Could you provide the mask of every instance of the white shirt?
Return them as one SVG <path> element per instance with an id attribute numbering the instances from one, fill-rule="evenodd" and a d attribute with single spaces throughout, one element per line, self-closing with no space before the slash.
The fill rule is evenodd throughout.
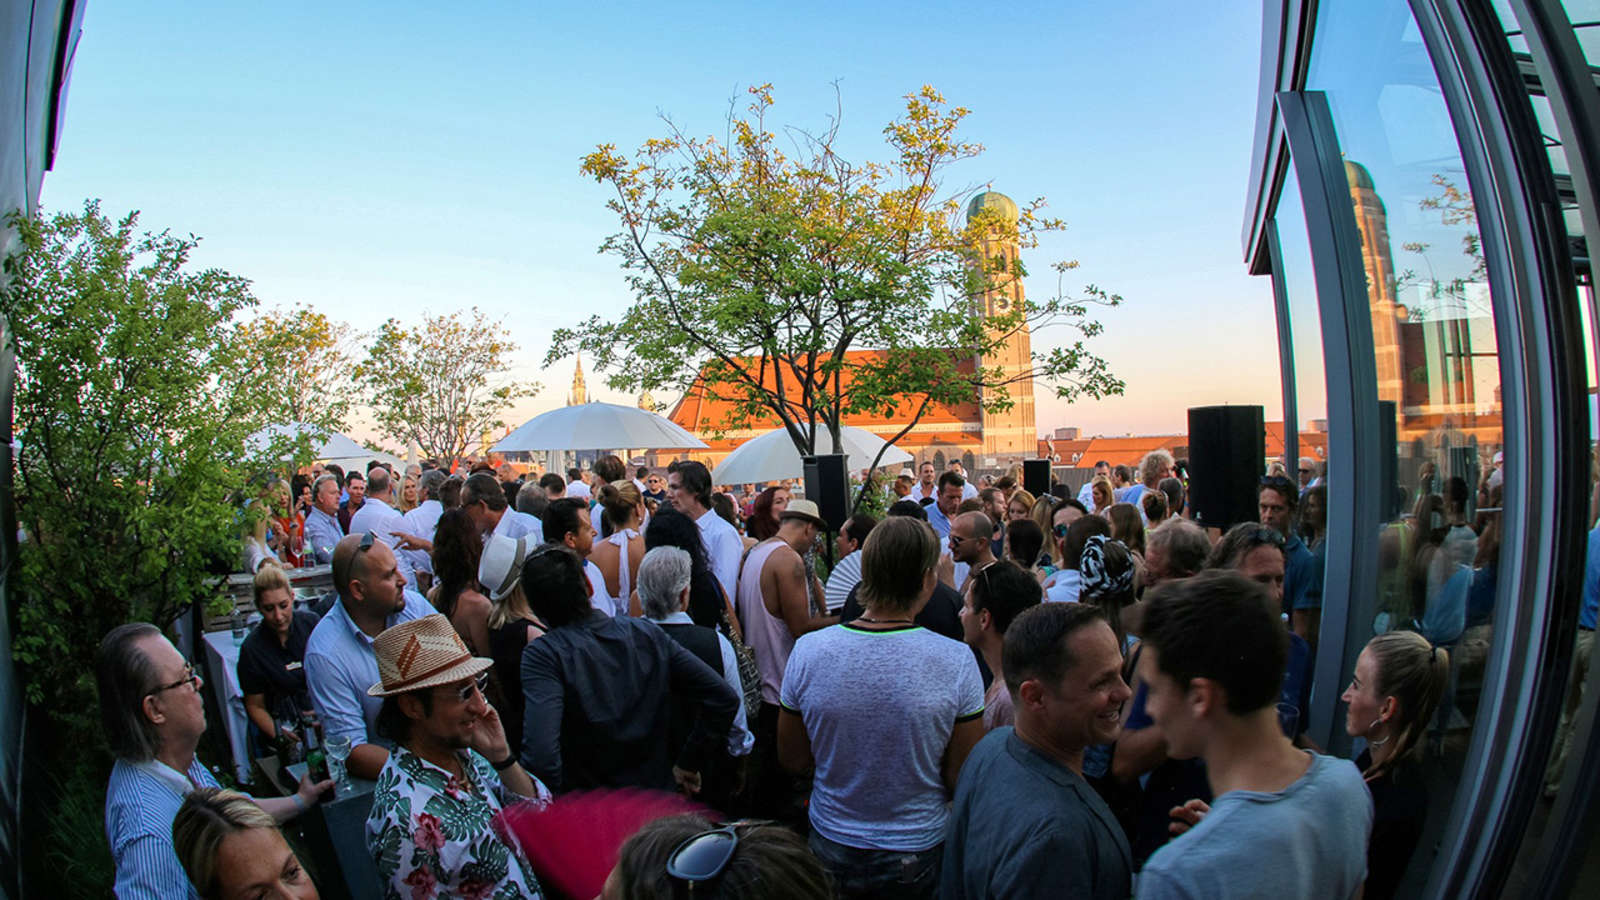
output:
<path id="1" fill-rule="evenodd" d="M 403 516 L 402 530 L 414 536 L 432 542 L 436 530 L 437 523 L 443 512 L 442 504 L 436 500 L 427 500 Z M 413 556 L 413 566 L 416 571 L 432 573 L 431 557 L 424 551 L 404 551 Z"/>
<path id="2" fill-rule="evenodd" d="M 585 574 L 592 588 L 590 599 L 592 608 L 604 613 L 609 617 L 615 617 L 617 612 L 613 605 L 603 573 L 593 562 L 585 558 L 584 563 Z"/>
<path id="3" fill-rule="evenodd" d="M 743 553 L 743 542 L 736 529 L 713 511 L 707 509 L 696 520 L 706 552 L 709 566 L 729 598 L 735 597 L 740 563 Z"/>
<path id="4" fill-rule="evenodd" d="M 1053 574 L 1044 584 L 1045 602 L 1078 602 L 1081 586 L 1081 575 L 1079 571 L 1062 569 Z"/>
<path id="5" fill-rule="evenodd" d="M 535 545 L 545 542 L 540 520 L 528 514 L 519 512 L 508 508 L 493 531 L 492 536 L 504 536 L 515 540 L 529 535 L 533 535 L 531 543 Z M 488 535 L 484 539 L 487 544 Z"/>
<path id="6" fill-rule="evenodd" d="M 592 495 L 589 485 L 582 480 L 569 482 L 567 485 L 565 495 L 567 497 L 589 500 Z"/>
<path id="7" fill-rule="evenodd" d="M 911 498 L 918 501 L 930 498 L 935 498 L 938 492 L 937 482 L 930 485 L 925 485 L 919 481 L 913 486 Z"/>
<path id="8" fill-rule="evenodd" d="M 349 534 L 371 532 L 395 551 L 397 566 L 409 585 L 416 584 L 413 553 L 397 549 L 400 540 L 391 533 L 397 531 L 408 533 L 402 514 L 386 503 L 368 496 L 362 507 L 351 516 Z"/>
<path id="9" fill-rule="evenodd" d="M 728 735 L 727 748 L 731 756 L 746 756 L 751 752 L 754 741 L 753 735 L 748 729 L 742 686 L 735 652 L 727 637 L 718 632 L 716 634 L 721 651 L 722 661 L 722 676 L 729 686 L 741 700 L 737 707 L 733 723 Z M 663 625 L 676 624 L 695 624 L 685 611 L 677 611 L 660 620 L 653 620 Z"/>

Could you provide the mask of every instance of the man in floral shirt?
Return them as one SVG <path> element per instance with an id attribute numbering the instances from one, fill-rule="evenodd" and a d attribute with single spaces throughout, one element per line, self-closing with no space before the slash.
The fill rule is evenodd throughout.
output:
<path id="1" fill-rule="evenodd" d="M 518 802 L 548 803 L 550 792 L 522 769 L 507 741 L 498 713 L 486 700 L 481 689 L 491 660 L 472 657 L 447 619 L 437 614 L 395 625 L 373 641 L 381 678 L 368 692 L 384 698 L 377 724 L 378 732 L 398 745 L 379 774 L 367 826 L 367 841 L 383 882 L 385 897 L 406 900 L 452 897 L 479 899 L 540 898 L 540 886 L 522 851 L 492 830 L 490 821 L 505 805 Z"/>

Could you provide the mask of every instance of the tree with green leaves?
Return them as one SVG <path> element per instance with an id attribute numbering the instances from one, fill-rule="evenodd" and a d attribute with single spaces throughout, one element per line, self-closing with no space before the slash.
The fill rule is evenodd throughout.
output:
<path id="1" fill-rule="evenodd" d="M 888 162 L 853 162 L 838 150 L 839 121 L 817 134 L 787 129 L 794 155 L 785 152 L 765 122 L 774 102 L 769 84 L 751 88 L 747 115 L 729 115 L 729 139 L 690 138 L 667 119 L 667 135 L 646 141 L 630 159 L 606 143 L 584 158 L 580 170 L 612 191 L 607 204 L 622 226 L 600 248 L 619 257 L 635 301 L 617 320 L 593 316 L 579 327 L 555 331 L 546 363 L 586 350 L 618 390 L 688 390 L 701 378 L 704 391 L 732 407 L 724 428 L 746 427 L 754 419 L 777 418 L 802 454 L 834 449 L 845 417 L 872 413 L 905 423 L 898 441 L 936 404 L 976 403 L 993 412 L 1013 404 L 1010 388 L 1025 380 L 1044 382 L 1067 400 L 1121 393 L 1122 384 L 1084 343 L 1102 329 L 1089 315 L 1090 305 L 1115 306 L 1122 298 L 1089 284 L 1076 299 L 1063 294 L 997 309 L 984 298 L 1012 290 L 1026 273 L 1018 254 L 992 252 L 995 246 L 1037 247 L 1040 236 L 1066 226 L 1044 214 L 1043 198 L 1017 208 L 1014 215 L 984 205 L 964 220 L 962 194 L 943 184 L 952 166 L 983 151 L 958 133 L 969 110 L 951 106 L 930 86 L 906 97 L 905 113 L 884 128 Z M 1019 367 L 986 364 L 1024 328 L 1035 333 L 1054 326 L 1076 335 Z M 1059 280 L 1077 263 L 1055 262 Z"/>
<path id="2" fill-rule="evenodd" d="M 354 374 L 373 413 L 379 433 L 406 446 L 416 443 L 424 455 L 444 460 L 460 458 L 486 433 L 504 427 L 501 417 L 511 403 L 536 393 L 540 385 L 509 378 L 510 358 L 517 348 L 503 324 L 489 320 L 474 306 L 469 314 L 427 315 L 419 326 L 409 327 L 392 318 L 380 326 Z"/>
<path id="3" fill-rule="evenodd" d="M 352 406 L 350 373 L 354 363 L 351 347 L 352 327 L 307 307 L 264 311 L 239 327 L 246 353 L 265 377 L 272 419 L 279 424 L 304 423 L 334 432 L 346 430 Z"/>
<path id="4" fill-rule="evenodd" d="M 282 441 L 263 447 L 247 439 L 265 424 L 270 403 L 234 317 L 256 304 L 245 279 L 216 269 L 195 271 L 187 264 L 198 239 L 138 231 L 137 212 L 113 221 L 92 201 L 79 213 L 12 219 L 20 249 L 8 258 L 0 306 L 8 327 L 8 348 L 18 361 L 14 415 L 20 450 L 16 458 L 15 507 L 23 538 L 19 547 L 14 652 L 30 703 L 49 712 L 65 740 L 95 747 L 93 655 L 101 637 L 114 626 L 138 619 L 166 628 L 188 607 L 220 598 L 216 577 L 237 567 L 244 524 L 239 518 L 236 491 L 293 450 Z"/>

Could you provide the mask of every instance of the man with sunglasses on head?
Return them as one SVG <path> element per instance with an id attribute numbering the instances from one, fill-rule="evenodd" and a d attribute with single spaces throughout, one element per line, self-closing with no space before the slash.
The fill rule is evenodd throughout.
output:
<path id="1" fill-rule="evenodd" d="M 339 598 L 314 629 L 308 641 L 303 665 L 313 706 L 322 719 L 327 737 L 346 736 L 352 745 L 347 768 L 356 778 L 375 779 L 389 752 L 374 740 L 380 700 L 366 691 L 378 677 L 378 666 L 373 647 L 374 638 L 389 628 L 432 612 L 431 604 L 408 588 L 392 549 L 370 532 L 346 536 L 335 548 L 331 573 Z"/>
<path id="2" fill-rule="evenodd" d="M 373 643 L 380 678 L 366 693 L 380 700 L 377 731 L 395 745 L 379 776 L 366 826 L 366 841 L 389 895 L 538 898 L 541 889 L 531 866 L 515 846 L 502 842 L 488 824 L 505 806 L 527 800 L 548 803 L 550 791 L 523 770 L 496 711 L 482 694 L 492 660 L 472 656 L 446 617 L 435 614 L 396 625 L 380 634 Z"/>
<path id="3" fill-rule="evenodd" d="M 220 786 L 194 754 L 206 727 L 202 679 L 158 628 L 146 623 L 128 623 L 107 633 L 96 654 L 95 670 L 102 725 L 116 758 L 106 792 L 105 827 L 115 867 L 114 894 L 125 900 L 163 900 L 198 897 L 176 855 L 172 840 L 172 822 L 185 796 L 193 789 Z M 309 808 L 332 782 L 313 783 L 303 779 L 297 792 L 289 798 L 261 798 L 256 803 L 279 824 Z"/>

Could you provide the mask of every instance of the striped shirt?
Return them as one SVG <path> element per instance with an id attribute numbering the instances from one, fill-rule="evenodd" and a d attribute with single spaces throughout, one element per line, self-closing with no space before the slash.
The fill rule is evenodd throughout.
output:
<path id="1" fill-rule="evenodd" d="M 136 763 L 121 759 L 116 760 L 106 789 L 105 827 L 115 866 L 114 894 L 121 900 L 166 900 L 198 897 L 177 858 L 172 841 L 172 823 L 185 795 L 194 787 L 216 787 L 220 786 L 197 758 L 192 761 L 185 776 L 158 760 Z"/>

